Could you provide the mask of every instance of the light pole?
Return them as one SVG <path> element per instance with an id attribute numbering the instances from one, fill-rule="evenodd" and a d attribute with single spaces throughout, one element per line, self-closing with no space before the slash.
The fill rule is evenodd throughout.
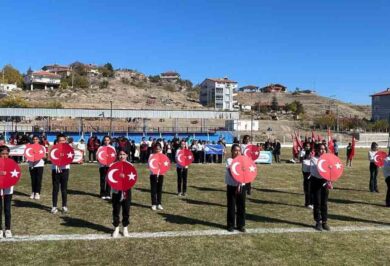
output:
<path id="1" fill-rule="evenodd" d="M 112 100 L 110 100 L 110 136 L 112 136 Z"/>

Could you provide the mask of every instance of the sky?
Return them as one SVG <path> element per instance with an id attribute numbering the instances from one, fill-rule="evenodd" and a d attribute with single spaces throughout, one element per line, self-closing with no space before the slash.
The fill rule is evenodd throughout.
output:
<path id="1" fill-rule="evenodd" d="M 199 0 L 155 0 L 151 1 L 109 0 L 33 0 L 0 0 L 0 67 L 9 63 L 24 73 L 30 67 L 35 71 L 47 64 L 69 64 L 76 61 L 101 65 L 109 62 L 116 68 L 127 68 L 137 70 L 148 75 L 155 75 L 168 70 L 174 70 L 180 73 L 182 78 L 191 80 L 195 85 L 207 78 L 227 77 L 238 82 L 239 86 L 254 85 L 262 87 L 272 83 L 282 83 L 292 92 L 296 88 L 316 90 L 318 94 L 357 104 L 371 104 L 370 94 L 384 90 L 390 86 L 390 1 L 382 0 L 233 0 L 229 1 Z"/>

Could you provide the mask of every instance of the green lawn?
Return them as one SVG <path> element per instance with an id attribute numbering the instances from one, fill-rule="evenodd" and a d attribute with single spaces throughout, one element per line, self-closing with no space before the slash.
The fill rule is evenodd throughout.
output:
<path id="1" fill-rule="evenodd" d="M 0 243 L 2 261 L 6 264 L 26 264 L 31 262 L 47 264 L 66 264 L 70 262 L 77 264 L 104 264 L 116 262 L 128 264 L 264 264 L 356 264 L 390 264 L 390 253 L 389 240 L 390 232 L 318 233 L 295 233 L 258 235 L 244 234 L 228 236 L 146 239 L 121 239 L 109 241 L 68 241 L 29 243 Z M 154 212 L 150 209 L 149 178 L 146 166 L 136 164 L 140 179 L 133 190 L 133 204 L 131 212 L 130 232 L 174 231 L 187 230 L 224 229 L 226 222 L 226 206 L 224 176 L 224 165 L 191 165 L 189 171 L 188 197 L 177 197 L 176 192 L 176 177 L 174 169 L 165 177 L 163 200 L 164 211 Z M 45 172 L 42 199 L 38 201 L 29 199 L 30 189 L 30 182 L 26 167 L 22 166 L 23 174 L 22 180 L 18 185 L 13 199 L 12 218 L 12 230 L 15 235 L 66 234 L 78 233 L 82 234 L 97 233 L 108 234 L 112 232 L 111 204 L 98 198 L 99 182 L 97 165 L 72 165 L 69 186 L 68 206 L 70 211 L 67 215 L 58 214 L 54 215 L 50 214 L 51 200 L 51 180 L 49 166 Z M 303 207 L 302 178 L 299 165 L 282 163 L 277 165 L 260 165 L 258 177 L 253 185 L 253 194 L 247 198 L 247 228 L 311 227 L 313 224 L 312 211 Z M 381 170 L 378 178 L 380 193 L 369 193 L 368 188 L 369 173 L 365 150 L 359 150 L 351 168 L 346 168 L 344 175 L 329 194 L 329 226 L 390 225 L 390 208 L 384 208 L 386 187 Z M 283 159 L 290 159 L 290 149 L 284 151 Z"/>

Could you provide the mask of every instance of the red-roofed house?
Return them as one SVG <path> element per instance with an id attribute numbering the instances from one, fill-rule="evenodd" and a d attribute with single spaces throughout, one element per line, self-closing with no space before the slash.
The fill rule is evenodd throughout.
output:
<path id="1" fill-rule="evenodd" d="M 372 118 L 374 121 L 381 120 L 385 120 L 390 119 L 390 88 L 387 88 L 387 89 L 381 92 L 371 95 L 372 99 Z"/>
<path id="2" fill-rule="evenodd" d="M 212 107 L 216 109 L 223 110 L 233 110 L 236 103 L 233 98 L 235 95 L 235 90 L 237 89 L 238 83 L 227 78 L 206 78 L 200 85 L 201 89 L 200 92 L 200 103 L 205 106 Z"/>
<path id="3" fill-rule="evenodd" d="M 160 74 L 160 78 L 162 79 L 169 80 L 176 80 L 180 79 L 180 74 L 174 71 L 166 71 L 168 72 L 164 72 Z"/>
<path id="4" fill-rule="evenodd" d="M 265 93 L 282 93 L 286 92 L 287 89 L 288 88 L 280 84 L 271 84 L 262 88 L 261 89 L 262 92 Z"/>
<path id="5" fill-rule="evenodd" d="M 59 88 L 61 81 L 61 76 L 56 74 L 45 71 L 31 71 L 27 73 L 27 74 L 24 78 L 25 83 L 27 88 L 31 90 L 35 88 L 39 88 L 47 90 L 48 88 L 50 89 Z"/>
<path id="6" fill-rule="evenodd" d="M 55 64 L 53 65 L 45 65 L 43 68 L 42 66 L 42 70 L 59 75 L 63 78 L 65 78 L 71 75 L 71 71 L 70 67 L 66 66 L 63 66 Z"/>

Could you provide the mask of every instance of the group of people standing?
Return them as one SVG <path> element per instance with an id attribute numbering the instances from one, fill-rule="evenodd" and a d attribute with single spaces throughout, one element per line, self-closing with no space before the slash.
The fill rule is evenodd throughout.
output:
<path id="1" fill-rule="evenodd" d="M 328 223 L 328 199 L 329 191 L 332 187 L 332 183 L 321 177 L 317 167 L 319 158 L 328 151 L 325 143 L 311 143 L 307 142 L 303 145 L 305 153 L 302 158 L 303 188 L 305 196 L 305 206 L 312 209 L 315 222 L 315 230 L 330 230 Z M 251 141 L 250 136 L 245 135 L 241 143 L 234 143 L 231 148 L 231 158 L 226 159 L 226 171 L 225 176 L 227 207 L 227 230 L 232 232 L 235 228 L 245 233 L 245 206 L 246 196 L 251 194 L 251 183 L 239 183 L 233 177 L 231 171 L 232 160 L 243 153 Z M 119 237 L 119 226 L 122 222 L 124 236 L 128 236 L 128 226 L 130 221 L 131 189 L 120 191 L 110 188 L 106 179 L 110 165 L 99 164 L 100 188 L 100 197 L 104 200 L 112 200 L 112 216 L 114 229 L 113 237 Z M 67 188 L 70 172 L 70 164 L 60 167 L 53 164 L 51 168 L 52 184 L 52 204 L 51 213 L 55 215 L 58 211 L 58 195 L 61 190 L 62 202 L 61 212 L 68 213 L 67 200 Z M 12 237 L 11 228 L 11 203 L 13 191 L 13 187 L 0 190 L 1 199 L 0 210 L 0 226 L 1 232 L 0 237 Z M 45 158 L 38 161 L 29 163 L 29 168 L 32 192 L 30 196 L 31 199 L 39 200 L 41 196 L 42 177 L 45 164 Z M 164 175 L 157 175 L 150 171 L 150 185 L 151 207 L 152 211 L 163 210 L 162 199 L 162 194 L 164 179 Z M 378 169 L 374 162 L 378 147 L 377 143 L 372 143 L 371 148 L 368 154 L 370 162 L 370 183 L 369 188 L 371 192 L 379 192 L 376 181 Z M 177 196 L 186 196 L 187 190 L 188 166 L 182 166 L 178 162 L 176 166 L 177 180 Z M 112 146 L 117 152 L 117 161 L 128 162 L 128 153 L 124 147 L 114 147 L 110 136 L 105 136 L 99 146 Z M 386 206 L 390 208 L 390 156 L 385 159 L 384 173 L 388 189 L 386 199 Z M 156 141 L 151 147 L 151 154 L 164 153 L 163 143 Z M 177 154 L 184 149 L 191 149 L 186 140 L 178 140 L 179 146 L 175 151 L 175 157 L 177 162 Z M 9 158 L 9 148 L 2 144 L 0 151 L 0 158 Z M 54 143 L 67 143 L 67 137 L 60 133 Z M 41 139 L 37 136 L 32 136 L 32 143 L 42 145 Z M 2 209 L 4 209 L 5 219 L 5 230 L 3 235 L 2 226 Z M 122 220 L 119 218 L 122 211 Z"/>

